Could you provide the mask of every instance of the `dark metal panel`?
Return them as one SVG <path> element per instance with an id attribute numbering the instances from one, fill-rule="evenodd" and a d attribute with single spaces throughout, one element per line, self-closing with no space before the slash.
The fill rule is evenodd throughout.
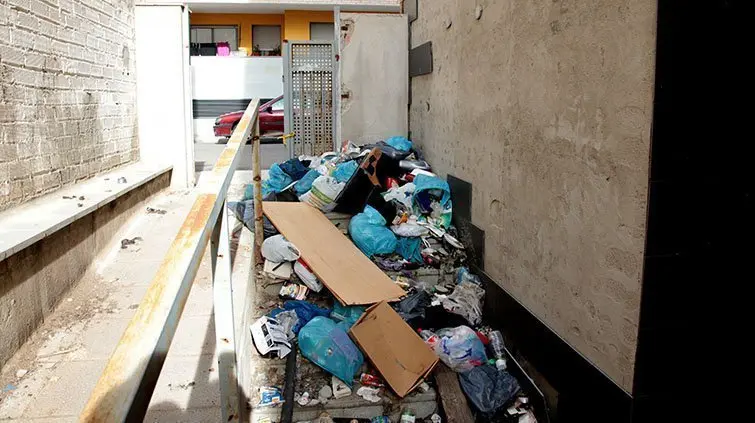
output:
<path id="1" fill-rule="evenodd" d="M 432 42 L 428 42 L 410 50 L 409 57 L 409 76 L 412 77 L 432 73 L 433 67 Z"/>

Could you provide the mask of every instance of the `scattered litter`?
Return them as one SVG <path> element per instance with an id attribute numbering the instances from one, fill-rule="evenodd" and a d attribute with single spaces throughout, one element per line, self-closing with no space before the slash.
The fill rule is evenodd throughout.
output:
<path id="1" fill-rule="evenodd" d="M 278 358 L 285 358 L 291 350 L 291 345 L 288 341 L 285 329 L 274 319 L 263 316 L 250 326 L 250 329 L 254 344 L 260 354 L 264 356 L 272 352 L 277 353 Z"/>
<path id="2" fill-rule="evenodd" d="M 168 212 L 166 210 L 157 208 L 149 207 L 147 207 L 146 210 L 148 214 L 155 214 L 164 215 Z"/>
<path id="3" fill-rule="evenodd" d="M 389 138 L 385 140 L 385 143 L 390 146 L 397 150 L 405 152 L 409 152 L 413 146 L 412 142 L 405 137 L 401 136 L 395 136 Z"/>
<path id="4" fill-rule="evenodd" d="M 261 417 L 256 420 L 256 423 L 273 423 L 272 419 L 269 417 Z"/>
<path id="5" fill-rule="evenodd" d="M 400 423 L 415 423 L 416 419 L 416 417 L 414 413 L 408 410 L 404 412 L 403 412 L 400 418 Z"/>
<path id="6" fill-rule="evenodd" d="M 120 177 L 117 179 L 117 183 L 120 184 L 125 184 L 127 183 L 127 179 L 124 177 Z"/>
<path id="7" fill-rule="evenodd" d="M 311 270 L 304 260 L 300 258 L 295 262 L 293 267 L 294 271 L 301 281 L 311 290 L 315 292 L 320 292 L 323 287 L 322 283 L 318 280 L 316 276 Z"/>
<path id="8" fill-rule="evenodd" d="M 299 330 L 311 320 L 315 317 L 320 316 L 326 317 L 330 315 L 331 310 L 319 307 L 309 302 L 296 300 L 290 300 L 285 302 L 282 309 L 278 308 L 273 310 L 269 313 L 269 317 L 276 318 L 278 314 L 287 311 L 294 311 L 299 319 L 293 329 L 294 334 L 298 334 Z"/>
<path id="9" fill-rule="evenodd" d="M 290 310 L 277 314 L 274 319 L 279 323 L 283 330 L 289 340 L 293 340 L 297 334 L 294 331 L 294 329 L 297 325 L 299 321 L 298 316 L 294 310 Z"/>
<path id="10" fill-rule="evenodd" d="M 374 375 L 366 373 L 362 373 L 359 379 L 360 383 L 363 385 L 369 386 L 376 387 L 380 388 L 385 386 L 381 379 Z"/>
<path id="11" fill-rule="evenodd" d="M 324 317 L 315 317 L 299 331 L 299 347 L 303 356 L 350 385 L 355 375 L 364 362 L 364 355 L 351 340 L 346 332 L 331 319 Z"/>
<path id="12" fill-rule="evenodd" d="M 345 383 L 339 379 L 335 376 L 332 376 L 331 380 L 333 397 L 337 399 L 343 398 L 352 395 L 352 389 Z"/>
<path id="13" fill-rule="evenodd" d="M 430 391 L 430 386 L 427 382 L 423 382 L 419 385 L 418 390 L 423 393 Z"/>
<path id="14" fill-rule="evenodd" d="M 168 386 L 171 391 L 178 390 L 186 390 L 196 385 L 196 381 L 192 381 L 190 382 L 182 383 L 174 385 L 169 383 L 167 386 Z"/>
<path id="15" fill-rule="evenodd" d="M 264 258 L 273 262 L 278 263 L 286 261 L 296 261 L 301 255 L 298 249 L 281 235 L 276 235 L 268 238 L 263 241 L 261 251 Z"/>
<path id="16" fill-rule="evenodd" d="M 448 367 L 457 372 L 462 372 L 470 370 L 487 362 L 487 358 L 484 346 L 474 330 L 466 326 L 458 326 L 460 327 L 441 329 L 435 334 L 427 330 L 423 330 L 421 334 L 425 341 Z"/>
<path id="17" fill-rule="evenodd" d="M 130 238 L 132 239 L 125 238 L 121 240 L 121 249 L 126 249 L 129 245 L 133 245 L 143 240 L 142 238 L 137 236 L 138 237 Z"/>
<path id="18" fill-rule="evenodd" d="M 82 206 L 83 208 L 83 203 L 78 203 L 77 206 L 81 208 Z"/>
<path id="19" fill-rule="evenodd" d="M 20 369 L 16 371 L 16 378 L 23 378 L 28 372 L 28 370 L 26 369 Z"/>
<path id="20" fill-rule="evenodd" d="M 366 386 L 361 386 L 357 391 L 357 395 L 370 402 L 377 403 L 381 401 L 381 399 L 379 396 L 380 389 Z"/>
<path id="21" fill-rule="evenodd" d="M 331 387 L 326 385 L 325 384 L 320 390 L 318 394 L 318 398 L 323 399 L 328 399 L 332 397 L 333 395 L 333 391 Z"/>
<path id="22" fill-rule="evenodd" d="M 346 330 L 350 329 L 359 319 L 367 308 L 363 306 L 344 306 L 336 301 L 333 310 L 330 315 L 330 318 L 338 322 L 340 326 Z"/>
<path id="23" fill-rule="evenodd" d="M 432 422 L 433 423 L 442 423 L 442 419 L 441 416 L 436 413 L 430 417 L 430 419 Z"/>
<path id="24" fill-rule="evenodd" d="M 12 384 L 8 384 L 3 388 L 3 392 L 7 392 L 12 391 L 17 389 L 17 386 Z"/>
<path id="25" fill-rule="evenodd" d="M 286 298 L 297 300 L 303 300 L 307 297 L 308 289 L 305 285 L 292 284 L 288 284 L 281 287 L 279 294 L 281 297 Z"/>
<path id="26" fill-rule="evenodd" d="M 459 378 L 462 389 L 475 407 L 482 413 L 493 413 L 502 407 L 518 392 L 520 388 L 516 379 L 506 371 L 499 371 L 493 366 L 481 365 L 459 374 Z"/>
<path id="27" fill-rule="evenodd" d="M 308 204 L 324 212 L 329 212 L 334 210 L 337 205 L 335 201 L 338 196 L 345 186 L 345 183 L 339 182 L 334 178 L 327 176 L 320 176 L 313 181 L 310 191 L 299 197 L 300 201 Z"/>
<path id="28" fill-rule="evenodd" d="M 84 201 L 86 199 L 85 196 L 79 196 L 78 199 L 80 201 Z"/>
<path id="29" fill-rule="evenodd" d="M 299 399 L 297 401 L 298 404 L 302 406 L 307 406 L 310 402 L 309 392 L 304 392 L 304 393 L 300 395 Z"/>
<path id="30" fill-rule="evenodd" d="M 393 232 L 385 226 L 387 222 L 380 213 L 371 206 L 366 206 L 363 212 L 355 216 L 350 220 L 349 227 L 349 233 L 354 243 L 363 253 L 369 257 L 378 254 L 391 254 L 396 250 L 397 244 L 397 239 Z"/>
<path id="31" fill-rule="evenodd" d="M 474 283 L 465 281 L 458 285 L 450 295 L 446 299 L 442 301 L 443 307 L 450 312 L 463 316 L 473 325 L 479 325 L 482 320 L 482 299 L 485 293 L 484 289 Z"/>
<path id="32" fill-rule="evenodd" d="M 276 387 L 272 387 L 266 386 L 260 388 L 260 401 L 256 407 L 274 407 L 278 406 L 284 402 L 283 396 L 281 390 Z"/>
<path id="33" fill-rule="evenodd" d="M 286 261 L 277 263 L 266 259 L 264 263 L 263 270 L 266 276 L 276 280 L 288 280 L 291 278 L 292 270 L 292 266 L 290 262 Z"/>
<path id="34" fill-rule="evenodd" d="M 507 366 L 506 356 L 502 333 L 496 330 L 489 333 L 489 342 L 494 354 L 496 368 L 501 371 L 506 370 Z"/>
<path id="35" fill-rule="evenodd" d="M 279 193 L 287 189 L 294 181 L 281 167 L 279 164 L 273 164 L 269 170 L 268 179 L 265 179 L 262 183 L 262 196 L 264 197 L 274 193 Z M 254 198 L 251 195 L 250 198 Z"/>
<path id="36" fill-rule="evenodd" d="M 384 416 L 379 416 L 373 417 L 370 421 L 370 423 L 391 423 L 389 416 L 388 416 L 382 415 Z"/>
<path id="37" fill-rule="evenodd" d="M 73 302 L 73 298 L 69 297 L 68 299 L 67 297 L 67 302 Z"/>

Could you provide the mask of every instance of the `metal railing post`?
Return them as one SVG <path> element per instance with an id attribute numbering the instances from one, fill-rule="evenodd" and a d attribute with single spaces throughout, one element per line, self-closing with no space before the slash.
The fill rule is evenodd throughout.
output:
<path id="1" fill-rule="evenodd" d="M 213 236 L 211 254 L 213 265 L 213 306 L 217 349 L 222 422 L 239 421 L 240 398 L 236 360 L 234 315 L 233 310 L 232 277 L 228 216 L 224 202 Z"/>

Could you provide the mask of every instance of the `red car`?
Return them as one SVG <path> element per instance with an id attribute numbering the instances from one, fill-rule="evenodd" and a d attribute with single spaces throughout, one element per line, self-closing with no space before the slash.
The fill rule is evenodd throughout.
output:
<path id="1" fill-rule="evenodd" d="M 283 96 L 280 96 L 260 106 L 259 111 L 260 133 L 263 134 L 270 132 L 278 132 L 282 133 L 284 129 L 284 105 Z M 243 115 L 244 110 L 221 115 L 216 119 L 213 128 L 215 137 L 230 137 Z"/>

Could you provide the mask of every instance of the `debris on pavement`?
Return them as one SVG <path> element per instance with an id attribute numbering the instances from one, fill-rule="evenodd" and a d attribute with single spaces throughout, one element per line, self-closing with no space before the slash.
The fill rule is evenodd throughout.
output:
<path id="1" fill-rule="evenodd" d="M 301 156 L 271 166 L 268 179 L 263 182 L 263 233 L 262 254 L 265 259 L 260 285 L 265 291 L 257 306 L 265 315 L 250 326 L 254 345 L 263 358 L 273 360 L 293 354 L 297 370 L 291 395 L 297 407 L 338 407 L 336 400 L 351 397 L 367 405 L 382 402 L 395 420 L 402 409 L 401 423 L 454 421 L 445 409 L 445 414 L 424 411 L 419 415 L 400 401 L 435 389 L 446 407 L 439 380 L 451 381 L 469 416 L 468 400 L 480 418 L 507 421 L 534 414 L 515 375 L 507 372 L 507 361 L 513 359 L 503 345 L 503 334 L 483 325 L 485 292 L 482 281 L 470 268 L 467 232 L 461 232 L 454 226 L 450 184 L 439 177 L 410 140 L 397 136 L 361 147 L 345 141 L 340 150 L 316 156 Z M 242 201 L 227 205 L 244 225 L 254 230 L 253 185 L 247 185 Z M 373 416 L 371 421 L 388 422 L 389 416 Z M 334 419 L 325 413 L 327 421 L 349 421 L 341 416 Z M 276 385 L 282 383 L 277 379 L 259 384 Z M 448 373 L 432 371 L 439 366 Z M 280 288 L 269 285 L 284 282 Z"/>
<path id="2" fill-rule="evenodd" d="M 127 179 L 124 177 L 120 177 L 117 179 L 117 183 L 120 184 L 125 184 L 127 183 Z"/>
<path id="3" fill-rule="evenodd" d="M 138 237 L 130 238 L 132 239 L 125 238 L 121 240 L 121 249 L 127 249 L 129 245 L 133 245 L 143 240 L 142 238 L 137 236 Z"/>
<path id="4" fill-rule="evenodd" d="M 18 369 L 15 374 L 16 378 L 23 378 L 28 372 L 28 370 L 26 369 Z"/>
<path id="5" fill-rule="evenodd" d="M 149 214 L 156 214 L 163 215 L 167 214 L 167 211 L 163 209 L 155 208 L 151 207 L 147 207 L 145 211 Z M 84 198 L 79 198 L 82 199 Z"/>
<path id="6" fill-rule="evenodd" d="M 282 393 L 279 388 L 275 387 L 264 386 L 259 389 L 260 393 L 260 402 L 256 405 L 259 407 L 276 407 L 280 405 L 284 402 Z"/>

